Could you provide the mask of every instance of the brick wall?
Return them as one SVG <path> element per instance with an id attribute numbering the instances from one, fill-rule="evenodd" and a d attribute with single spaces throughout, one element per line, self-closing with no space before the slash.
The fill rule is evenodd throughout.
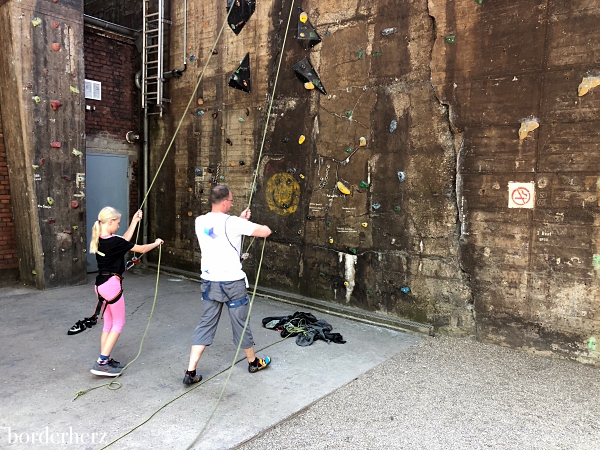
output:
<path id="1" fill-rule="evenodd" d="M 92 109 L 86 111 L 86 133 L 89 151 L 91 141 L 100 136 L 103 147 L 92 149 L 96 151 L 128 155 L 130 168 L 130 198 L 129 209 L 131 217 L 139 207 L 138 170 L 138 158 L 140 145 L 127 143 L 125 137 L 128 131 L 140 131 L 140 94 L 135 85 L 135 75 L 141 65 L 141 58 L 133 40 L 102 30 L 87 25 L 84 31 L 84 43 L 85 75 L 86 79 L 102 82 L 101 100 L 86 99 L 86 105 Z"/>
<path id="2" fill-rule="evenodd" d="M 18 267 L 18 261 L 13 216 L 13 212 L 10 199 L 10 191 L 6 152 L 4 142 L 1 111 L 0 108 L 0 271 L 7 269 L 13 269 Z"/>

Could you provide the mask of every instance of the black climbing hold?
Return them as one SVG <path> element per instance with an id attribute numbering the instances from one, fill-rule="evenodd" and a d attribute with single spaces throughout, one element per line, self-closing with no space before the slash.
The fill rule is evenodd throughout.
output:
<path id="1" fill-rule="evenodd" d="M 282 141 L 283 143 L 287 143 L 289 142 L 289 138 L 287 137 L 283 138 Z"/>
<path id="2" fill-rule="evenodd" d="M 232 146 L 233 144 L 233 142 L 228 138 L 226 138 L 225 141 L 228 145 Z"/>
<path id="3" fill-rule="evenodd" d="M 304 83 L 311 82 L 314 86 L 317 89 L 323 94 L 327 94 L 325 89 L 322 84 L 317 74 L 309 60 L 305 57 L 304 59 L 297 63 L 293 66 L 293 70 L 294 70 L 298 79 Z"/>
<path id="4" fill-rule="evenodd" d="M 240 160 L 239 163 L 240 166 L 244 166 L 245 164 L 246 163 L 242 160 Z"/>
<path id="5" fill-rule="evenodd" d="M 320 37 L 308 19 L 306 13 L 303 13 L 302 9 L 298 7 L 299 11 L 299 14 L 297 39 L 301 41 L 305 48 L 305 49 L 313 47 L 321 42 L 321 38 Z"/>
<path id="6" fill-rule="evenodd" d="M 239 35 L 244 26 L 249 20 L 255 10 L 256 4 L 256 0 L 227 0 L 227 12 L 231 8 L 228 18 L 228 23 L 230 27 L 236 35 Z"/>
<path id="7" fill-rule="evenodd" d="M 250 77 L 249 54 L 248 52 L 240 63 L 240 65 L 236 71 L 230 76 L 229 81 L 229 86 L 243 91 L 249 93 L 251 92 Z"/>

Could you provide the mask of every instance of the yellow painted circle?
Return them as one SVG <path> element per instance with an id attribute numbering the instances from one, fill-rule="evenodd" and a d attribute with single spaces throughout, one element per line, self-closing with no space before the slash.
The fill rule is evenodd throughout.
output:
<path id="1" fill-rule="evenodd" d="M 279 173 L 274 175 L 268 180 L 266 188 L 266 199 L 269 209 L 279 215 L 284 216 L 292 214 L 297 210 L 300 199 L 300 187 L 298 183 L 290 173 Z"/>

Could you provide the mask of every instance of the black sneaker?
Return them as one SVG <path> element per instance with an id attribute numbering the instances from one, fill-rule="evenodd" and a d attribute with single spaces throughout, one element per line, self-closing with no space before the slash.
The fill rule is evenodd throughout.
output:
<path id="1" fill-rule="evenodd" d="M 114 368 L 123 369 L 125 366 L 125 364 L 121 364 L 121 363 L 117 361 L 110 357 L 107 364 Z"/>
<path id="2" fill-rule="evenodd" d="M 121 372 L 121 368 L 115 367 L 108 364 L 100 364 L 97 362 L 95 362 L 93 367 L 90 371 L 92 374 L 100 376 L 117 377 Z"/>
<path id="3" fill-rule="evenodd" d="M 190 374 L 186 373 L 183 380 L 183 384 L 187 385 L 188 386 L 199 382 L 202 380 L 202 376 L 198 374 L 194 377 L 193 378 Z"/>
<path id="4" fill-rule="evenodd" d="M 248 369 L 250 373 L 254 373 L 261 370 L 265 368 L 269 365 L 271 361 L 270 357 L 266 356 L 263 358 L 256 358 L 257 364 L 255 367 L 252 363 L 249 363 L 249 365 Z"/>

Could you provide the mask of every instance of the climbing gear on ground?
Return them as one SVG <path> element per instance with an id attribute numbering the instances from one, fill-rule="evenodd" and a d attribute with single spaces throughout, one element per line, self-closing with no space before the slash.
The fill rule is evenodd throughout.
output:
<path id="1" fill-rule="evenodd" d="M 74 325 L 69 329 L 67 334 L 70 335 L 74 335 L 79 333 L 83 331 L 87 328 L 83 320 L 79 320 L 81 321 L 77 321 L 75 325 Z"/>
<path id="2" fill-rule="evenodd" d="M 309 346 L 316 340 L 323 340 L 329 343 L 333 342 L 342 344 L 346 343 L 341 334 L 331 332 L 333 327 L 323 319 L 318 320 L 313 314 L 304 312 L 295 312 L 292 316 L 268 317 L 262 319 L 263 326 L 268 329 L 279 331 L 282 338 L 296 336 L 296 343 L 300 346 Z"/>
<path id="3" fill-rule="evenodd" d="M 255 373 L 265 368 L 269 365 L 271 361 L 270 357 L 266 356 L 263 358 L 256 358 L 254 362 L 253 363 L 249 363 L 249 365 L 248 369 L 250 373 Z"/>

